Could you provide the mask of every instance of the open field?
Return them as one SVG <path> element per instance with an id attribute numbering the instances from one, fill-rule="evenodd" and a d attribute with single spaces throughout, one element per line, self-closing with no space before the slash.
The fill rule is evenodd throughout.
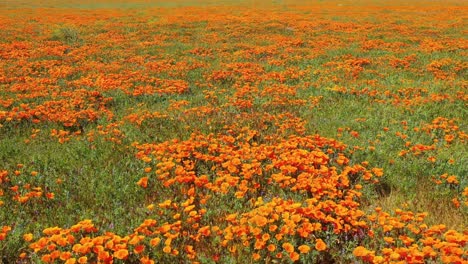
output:
<path id="1" fill-rule="evenodd" d="M 115 1 L 43 1 L 0 1 L 0 263 L 421 263 L 468 263 L 468 128 L 467 93 L 468 5 L 463 1 L 297 1 Z"/>

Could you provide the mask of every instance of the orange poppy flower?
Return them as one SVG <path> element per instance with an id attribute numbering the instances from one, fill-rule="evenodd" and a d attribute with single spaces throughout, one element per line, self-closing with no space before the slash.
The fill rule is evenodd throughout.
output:
<path id="1" fill-rule="evenodd" d="M 30 242 L 33 238 L 33 234 L 29 233 L 23 235 L 23 238 L 26 242 Z"/>
<path id="2" fill-rule="evenodd" d="M 287 242 L 286 242 L 282 244 L 283 249 L 287 252 L 290 253 L 294 252 L 294 246 L 291 244 Z"/>
<path id="3" fill-rule="evenodd" d="M 127 249 L 121 249 L 119 250 L 115 252 L 114 251 L 114 256 L 115 258 L 123 260 L 124 259 L 128 257 L 129 253 Z"/>
<path id="4" fill-rule="evenodd" d="M 75 264 L 77 262 L 76 258 L 70 258 L 63 263 L 65 264 Z"/>
<path id="5" fill-rule="evenodd" d="M 269 246 L 268 244 L 267 250 L 271 252 L 275 251 L 276 250 L 276 246 L 274 244 L 270 244 Z"/>
<path id="6" fill-rule="evenodd" d="M 68 252 L 69 251 L 65 252 L 62 252 L 60 255 L 60 259 L 64 261 L 70 259 L 72 254 L 70 253 L 72 252 Z"/>
<path id="7" fill-rule="evenodd" d="M 258 260 L 262 257 L 257 253 L 254 253 L 252 256 L 253 260 L 257 261 Z"/>
<path id="8" fill-rule="evenodd" d="M 148 177 L 143 177 L 137 182 L 137 186 L 138 185 L 144 188 L 147 188 L 148 184 Z"/>
<path id="9" fill-rule="evenodd" d="M 294 262 L 299 260 L 300 256 L 297 252 L 291 252 L 290 255 L 291 260 L 294 261 Z"/>
<path id="10" fill-rule="evenodd" d="M 305 254 L 309 252 L 310 251 L 310 247 L 307 245 L 302 245 L 298 247 L 299 252 L 303 254 Z"/>
<path id="11" fill-rule="evenodd" d="M 145 250 L 145 246 L 141 244 L 136 246 L 135 245 L 134 252 L 136 254 L 140 254 Z"/>
<path id="12" fill-rule="evenodd" d="M 170 246 L 166 246 L 163 248 L 163 252 L 167 254 L 171 253 L 172 250 Z"/>
<path id="13" fill-rule="evenodd" d="M 83 264 L 88 263 L 88 258 L 86 256 L 82 256 L 84 257 L 81 257 L 78 259 L 78 263 Z"/>
<path id="14" fill-rule="evenodd" d="M 150 245 L 153 247 L 158 246 L 161 241 L 162 240 L 158 237 L 156 237 L 150 240 Z"/>
<path id="15" fill-rule="evenodd" d="M 368 250 L 362 246 L 360 246 L 356 247 L 353 251 L 353 255 L 357 257 L 362 257 L 367 255 L 368 254 Z"/>

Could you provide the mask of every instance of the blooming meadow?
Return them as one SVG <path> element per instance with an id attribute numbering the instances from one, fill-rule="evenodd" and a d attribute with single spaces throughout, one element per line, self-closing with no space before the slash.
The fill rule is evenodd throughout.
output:
<path id="1" fill-rule="evenodd" d="M 408 263 L 468 263 L 467 99 L 467 8 L 463 1 L 294 1 L 110 1 L 31 1 L 0 2 L 0 263 Z"/>

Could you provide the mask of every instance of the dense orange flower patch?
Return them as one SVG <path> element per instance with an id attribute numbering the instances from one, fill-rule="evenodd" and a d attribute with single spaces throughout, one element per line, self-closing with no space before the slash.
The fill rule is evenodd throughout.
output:
<path id="1" fill-rule="evenodd" d="M 468 241 L 468 233 L 460 233 L 454 230 L 446 230 L 445 225 L 439 225 L 428 227 L 423 221 L 426 214 L 416 214 L 412 212 L 407 212 L 397 209 L 394 216 L 384 212 L 382 212 L 380 208 L 376 208 L 376 213 L 366 216 L 371 222 L 372 229 L 368 235 L 373 239 L 381 239 L 385 241 L 385 246 L 376 251 L 374 250 L 369 250 L 362 246 L 355 248 L 353 254 L 366 262 L 373 263 L 382 263 L 402 261 L 408 263 L 423 263 L 429 261 L 433 261 L 447 263 L 464 263 L 466 256 L 466 245 Z"/>
<path id="2" fill-rule="evenodd" d="M 0 255 L 7 256 L 0 261 L 27 263 L 242 263 L 251 262 L 282 263 L 468 263 L 468 231 L 465 224 L 453 227 L 427 221 L 428 214 L 419 207 L 401 209 L 376 207 L 377 200 L 427 184 L 433 189 L 436 202 L 448 200 L 453 216 L 466 218 L 468 205 L 468 182 L 464 165 L 468 137 L 463 113 L 466 102 L 467 40 L 463 37 L 467 8 L 458 2 L 377 3 L 373 1 L 310 3 L 301 1 L 259 2 L 257 7 L 240 2 L 222 6 L 218 3 L 160 3 L 102 0 L 92 3 L 50 1 L 48 8 L 44 2 L 0 4 L 0 152 L 0 192 Z M 116 217 L 127 219 L 115 227 Z M 77 209 L 85 215 L 68 215 Z"/>

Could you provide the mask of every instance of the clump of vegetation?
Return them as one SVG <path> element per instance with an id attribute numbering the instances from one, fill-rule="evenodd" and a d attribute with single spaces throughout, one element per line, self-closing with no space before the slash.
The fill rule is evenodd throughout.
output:
<path id="1" fill-rule="evenodd" d="M 53 30 L 51 37 L 51 40 L 60 41 L 68 45 L 74 45 L 82 43 L 83 40 L 80 38 L 80 34 L 79 30 L 75 27 L 71 26 L 63 26 Z"/>

